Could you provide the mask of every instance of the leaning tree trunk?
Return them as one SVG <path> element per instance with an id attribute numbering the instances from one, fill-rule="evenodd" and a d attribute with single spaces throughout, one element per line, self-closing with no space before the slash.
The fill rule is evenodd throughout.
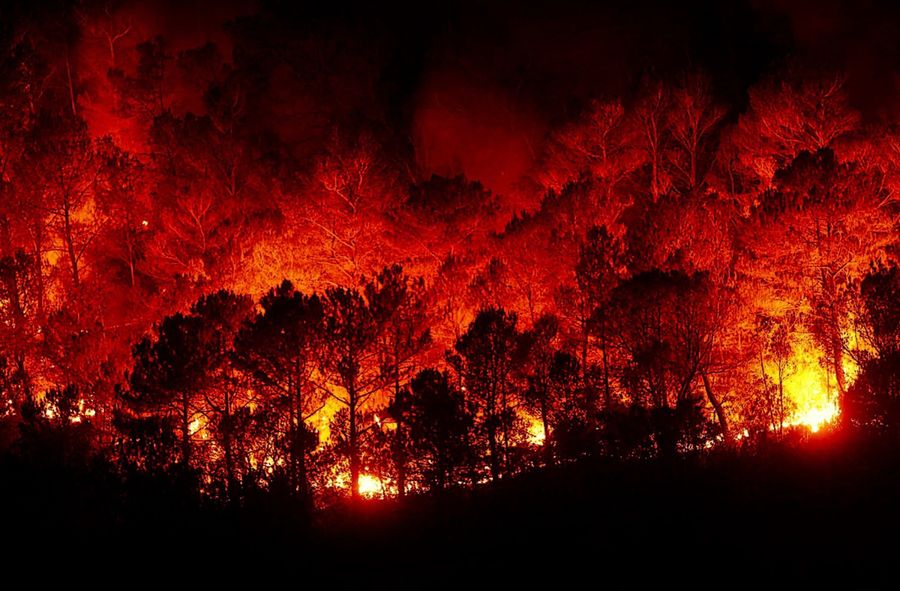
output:
<path id="1" fill-rule="evenodd" d="M 549 415 L 548 403 L 545 395 L 540 402 L 540 412 L 544 437 L 543 444 L 545 457 L 548 464 L 553 465 L 554 461 L 553 451 L 550 438 Z"/>
<path id="2" fill-rule="evenodd" d="M 732 443 L 732 438 L 726 416 L 723 408 L 720 402 L 714 393 L 710 381 L 706 372 L 702 370 L 701 376 L 705 391 L 710 403 L 713 407 L 719 423 L 726 444 Z"/>
<path id="3" fill-rule="evenodd" d="M 74 243 L 73 232 L 71 221 L 69 203 L 64 204 L 64 239 L 66 246 L 67 255 L 69 259 L 71 273 L 73 281 L 73 285 L 77 288 L 80 282 L 78 263 L 78 256 L 76 252 L 76 248 Z"/>

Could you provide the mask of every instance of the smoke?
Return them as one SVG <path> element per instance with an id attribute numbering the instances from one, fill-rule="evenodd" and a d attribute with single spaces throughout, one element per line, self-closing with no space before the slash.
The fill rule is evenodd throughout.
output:
<path id="1" fill-rule="evenodd" d="M 579 0 L 546 1 L 526 6 L 510 2 L 451 2 L 428 14 L 419 5 L 350 3 L 307 6 L 239 1 L 167 0 L 153 3 L 126 2 L 99 14 L 79 41 L 80 74 L 85 81 L 84 113 L 95 135 L 111 133 L 128 148 L 140 147 L 130 122 L 110 116 L 115 110 L 104 76 L 111 65 L 133 72 L 135 45 L 161 35 L 172 55 L 213 42 L 227 61 L 236 41 L 226 23 L 257 18 L 269 53 L 293 52 L 304 35 L 322 46 L 292 63 L 272 64 L 273 88 L 259 104 L 267 108 L 257 116 L 305 158 L 330 120 L 356 113 L 383 122 L 399 137 L 410 141 L 420 176 L 465 174 L 499 193 L 522 192 L 550 128 L 576 115 L 588 98 L 628 97 L 643 74 L 663 79 L 697 67 L 710 73 L 720 98 L 740 111 L 745 105 L 747 88 L 789 58 L 847 71 L 852 103 L 871 119 L 896 116 L 900 51 L 894 33 L 900 25 L 900 9 L 876 0 L 748 0 L 727 3 L 705 0 L 668 3 L 657 0 L 590 2 Z M 202 111 L 202 95 L 181 87 L 175 95 L 177 109 Z M 122 62 L 112 63 L 106 32 L 127 32 L 117 42 Z"/>
<path id="2" fill-rule="evenodd" d="M 494 192 L 505 194 L 511 193 L 527 174 L 536 160 L 544 131 L 544 122 L 535 112 L 532 105 L 501 86 L 485 81 L 474 80 L 464 72 L 447 70 L 430 74 L 419 89 L 414 119 L 413 140 L 417 163 L 423 175 L 437 174 L 449 177 L 463 174 L 472 179 L 477 179 Z"/>
<path id="3" fill-rule="evenodd" d="M 847 86 L 852 103 L 869 119 L 894 119 L 898 114 L 898 81 L 897 70 L 900 65 L 900 44 L 898 44 L 897 31 L 900 26 L 900 7 L 895 3 L 876 0 L 754 0 L 752 4 L 760 15 L 760 21 L 771 32 L 781 29 L 788 41 L 786 53 L 801 62 L 840 70 L 848 76 Z"/>

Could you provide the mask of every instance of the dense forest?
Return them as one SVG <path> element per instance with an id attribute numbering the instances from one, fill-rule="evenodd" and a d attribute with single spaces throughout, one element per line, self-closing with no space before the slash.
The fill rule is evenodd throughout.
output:
<path id="1" fill-rule="evenodd" d="M 741 457 L 842 432 L 894 437 L 900 424 L 900 128 L 890 116 L 857 100 L 846 68 L 789 56 L 763 61 L 738 91 L 715 64 L 656 68 L 630 62 L 633 72 L 579 92 L 537 93 L 528 85 L 557 85 L 556 77 L 495 64 L 507 79 L 462 75 L 489 52 L 462 50 L 453 40 L 426 51 L 413 31 L 401 40 L 378 22 L 290 10 L 274 2 L 247 9 L 185 7 L 184 22 L 137 3 L 97 1 L 41 7 L 11 2 L 0 16 L 0 464 L 9 475 L 46 463 L 86 471 L 106 484 L 159 493 L 163 481 L 212 507 L 258 507 L 264 499 L 318 513 L 365 498 L 391 499 L 474 491 L 519 478 L 545 491 L 575 465 L 599 463 L 623 480 L 620 464 Z"/>

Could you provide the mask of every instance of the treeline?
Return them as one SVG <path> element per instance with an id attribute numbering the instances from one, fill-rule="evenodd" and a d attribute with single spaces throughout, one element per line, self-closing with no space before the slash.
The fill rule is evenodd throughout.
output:
<path id="1" fill-rule="evenodd" d="M 577 354 L 562 343 L 557 316 L 545 314 L 530 327 L 520 326 L 516 314 L 492 307 L 482 309 L 442 358 L 435 358 L 430 333 L 430 289 L 394 265 L 357 288 L 332 288 L 321 294 L 303 294 L 286 280 L 258 301 L 223 290 L 201 297 L 188 312 L 169 316 L 133 348 L 134 366 L 118 389 L 110 423 L 83 414 L 83 393 L 75 386 L 49 389 L 43 397 L 22 407 L 19 442 L 26 455 L 57 437 L 74 455 L 98 452 L 125 474 L 144 474 L 190 482 L 209 497 L 233 502 L 268 489 L 313 504 L 347 493 L 383 496 L 474 486 L 541 466 L 587 458 L 639 459 L 702 452 L 714 445 L 734 445 L 734 427 L 710 383 L 719 297 L 706 276 L 652 273 L 626 280 L 591 315 L 591 332 L 625 348 L 615 359 L 585 371 Z M 844 426 L 896 433 L 900 328 L 896 303 L 900 290 L 900 271 L 893 267 L 874 269 L 862 283 L 866 333 L 873 347 L 844 403 Z M 741 445 L 760 445 L 784 419 L 775 390 L 767 404 L 770 413 L 761 423 L 745 422 Z M 591 255 L 586 249 L 580 260 L 583 268 Z"/>

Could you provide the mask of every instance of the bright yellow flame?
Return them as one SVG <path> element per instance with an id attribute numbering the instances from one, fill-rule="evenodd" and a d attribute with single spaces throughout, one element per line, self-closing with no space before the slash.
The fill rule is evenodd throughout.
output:
<path id="1" fill-rule="evenodd" d="M 793 403 L 794 409 L 790 416 L 785 419 L 786 426 L 806 426 L 813 432 L 818 432 L 821 426 L 832 421 L 838 415 L 839 411 L 834 395 L 830 386 L 826 370 L 817 363 L 811 362 L 807 359 L 797 359 L 797 372 L 784 381 L 786 394 Z"/>
<path id="2" fill-rule="evenodd" d="M 202 439 L 207 439 L 209 435 L 208 431 L 206 430 L 207 422 L 202 416 L 198 415 L 191 420 L 188 426 L 189 434 L 192 436 L 198 436 Z"/>
<path id="3" fill-rule="evenodd" d="M 832 402 L 823 407 L 810 409 L 803 413 L 794 416 L 792 420 L 792 424 L 799 425 L 803 425 L 809 428 L 812 433 L 818 432 L 822 426 L 833 422 L 839 416 L 839 410 L 836 403 Z"/>
<path id="4" fill-rule="evenodd" d="M 790 401 L 789 415 L 785 420 L 785 426 L 804 426 L 814 433 L 818 432 L 822 427 L 835 421 L 840 413 L 837 389 L 832 370 L 820 364 L 821 354 L 810 342 L 802 341 L 795 343 L 793 363 L 784 380 L 785 397 Z M 848 383 L 852 382 L 857 373 L 857 368 L 851 359 L 844 359 L 844 372 Z M 778 379 L 774 372 L 770 372 L 770 377 L 774 380 Z"/>
<path id="5" fill-rule="evenodd" d="M 528 435 L 528 442 L 537 446 L 542 446 L 545 442 L 545 433 L 542 421 L 536 418 L 526 416 L 525 418 L 528 423 L 527 431 Z"/>
<path id="6" fill-rule="evenodd" d="M 358 491 L 361 496 L 367 498 L 374 498 L 383 494 L 383 489 L 381 481 L 374 476 L 367 474 L 362 474 L 359 476 Z"/>

